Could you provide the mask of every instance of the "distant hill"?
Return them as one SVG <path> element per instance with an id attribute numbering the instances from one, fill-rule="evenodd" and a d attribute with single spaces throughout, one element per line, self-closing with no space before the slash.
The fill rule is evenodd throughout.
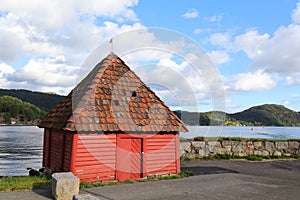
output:
<path id="1" fill-rule="evenodd" d="M 183 122 L 189 125 L 218 125 L 222 125 L 243 126 L 300 126 L 300 112 L 296 112 L 287 108 L 282 105 L 270 104 L 263 105 L 252 107 L 244 111 L 232 114 L 225 113 L 221 112 L 202 112 L 204 113 L 181 111 L 173 111 L 177 116 L 182 119 Z M 225 120 L 221 118 L 225 116 Z"/>
<path id="2" fill-rule="evenodd" d="M 186 124 L 189 125 L 199 125 L 203 126 L 212 125 L 243 126 L 287 126 L 300 126 L 300 112 L 296 112 L 285 107 L 281 105 L 271 104 L 264 104 L 266 105 L 255 106 L 241 112 L 230 114 L 222 112 L 215 111 L 207 112 L 192 112 L 182 111 L 178 110 L 173 112 Z M 0 89 L 0 97 L 5 96 L 10 96 L 15 97 L 24 102 L 27 102 L 47 112 L 49 111 L 65 97 L 51 93 L 34 92 L 26 90 L 12 90 Z M 9 99 L 13 102 L 17 101 L 14 99 Z"/>
<path id="3" fill-rule="evenodd" d="M 55 94 L 49 93 L 35 92 L 27 90 L 16 90 L 14 89 L 10 90 L 4 89 L 0 89 L 0 97 L 3 96 L 10 96 L 15 97 L 25 102 L 31 103 L 32 104 L 48 112 L 49 111 L 65 97 Z"/>
<path id="4" fill-rule="evenodd" d="M 263 105 L 252 107 L 242 112 L 228 115 L 236 120 L 240 120 L 249 122 L 255 124 L 253 125 L 266 126 L 300 126 L 300 114 L 287 108 L 282 105 L 270 104 L 267 104 Z"/>
<path id="5" fill-rule="evenodd" d="M 32 125 L 35 124 L 46 115 L 46 111 L 43 110 L 27 102 L 23 102 L 23 101 L 15 97 L 7 96 L 0 96 L 0 123 L 3 124 L 28 124 Z"/>

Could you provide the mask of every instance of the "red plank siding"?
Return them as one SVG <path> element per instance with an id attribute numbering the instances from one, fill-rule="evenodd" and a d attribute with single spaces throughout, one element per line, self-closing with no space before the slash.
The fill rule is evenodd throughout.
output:
<path id="1" fill-rule="evenodd" d="M 73 173 L 83 182 L 88 182 L 108 180 L 115 180 L 116 152 L 116 134 L 80 134 L 78 136 L 77 147 L 75 148 L 76 160 L 74 166 Z"/>
<path id="2" fill-rule="evenodd" d="M 43 152 L 43 167 L 50 167 L 49 164 L 49 157 L 50 141 L 50 131 L 46 129 L 44 131 Z"/>
<path id="3" fill-rule="evenodd" d="M 49 165 L 52 170 L 52 171 L 56 172 L 63 171 L 62 162 L 63 158 L 64 144 L 63 140 L 64 136 L 65 135 L 61 132 L 63 131 L 51 131 L 50 136 L 50 141 L 51 139 L 50 146 L 50 161 Z"/>
<path id="4" fill-rule="evenodd" d="M 181 170 L 177 169 L 178 165 L 176 161 L 177 160 L 176 156 L 179 155 L 175 152 L 180 148 L 175 147 L 178 145 L 176 141 L 176 137 L 179 135 L 171 134 L 165 134 L 163 135 L 157 134 L 150 137 L 149 136 L 146 140 L 146 150 L 145 157 L 146 167 L 145 172 L 147 175 L 156 174 L 167 174 L 178 173 L 176 172 Z"/>
<path id="5" fill-rule="evenodd" d="M 71 156 L 72 152 L 72 148 L 73 134 L 69 133 L 65 133 L 65 137 L 63 138 L 65 138 L 64 151 L 63 168 L 63 171 L 70 171 Z"/>

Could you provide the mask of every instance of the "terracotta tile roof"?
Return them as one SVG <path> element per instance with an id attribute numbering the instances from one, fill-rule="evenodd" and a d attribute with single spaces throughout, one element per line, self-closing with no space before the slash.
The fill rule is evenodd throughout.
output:
<path id="1" fill-rule="evenodd" d="M 143 132 L 171 132 L 175 131 L 186 132 L 188 131 L 180 119 L 166 106 L 164 102 L 160 100 L 150 88 L 146 86 L 136 74 L 118 57 L 115 54 L 111 53 L 98 64 L 94 68 L 70 93 L 67 97 L 51 110 L 38 126 L 42 128 L 59 129 L 82 132 L 105 131 Z"/>

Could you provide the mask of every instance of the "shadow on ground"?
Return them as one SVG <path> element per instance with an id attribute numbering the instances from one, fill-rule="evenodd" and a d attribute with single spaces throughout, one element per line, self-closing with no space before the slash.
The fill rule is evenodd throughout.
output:
<path id="1" fill-rule="evenodd" d="M 186 171 L 193 172 L 195 173 L 195 175 L 215 174 L 230 173 L 240 173 L 237 171 L 228 169 L 219 167 L 214 167 L 208 166 L 206 167 L 198 166 L 196 167 L 182 167 L 181 170 L 183 172 L 188 172 Z"/>
<path id="2" fill-rule="evenodd" d="M 43 188 L 41 189 L 39 188 L 40 186 L 38 183 L 36 187 L 34 186 L 32 190 L 32 192 L 33 192 L 39 195 L 48 199 L 54 199 L 54 197 L 52 195 L 52 191 L 51 187 L 49 188 Z"/>

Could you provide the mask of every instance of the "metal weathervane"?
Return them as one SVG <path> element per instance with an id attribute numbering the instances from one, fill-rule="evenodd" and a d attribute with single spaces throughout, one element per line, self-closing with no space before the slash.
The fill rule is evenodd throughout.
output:
<path id="1" fill-rule="evenodd" d="M 113 52 L 113 38 L 111 38 L 109 42 L 111 45 L 111 52 Z"/>

